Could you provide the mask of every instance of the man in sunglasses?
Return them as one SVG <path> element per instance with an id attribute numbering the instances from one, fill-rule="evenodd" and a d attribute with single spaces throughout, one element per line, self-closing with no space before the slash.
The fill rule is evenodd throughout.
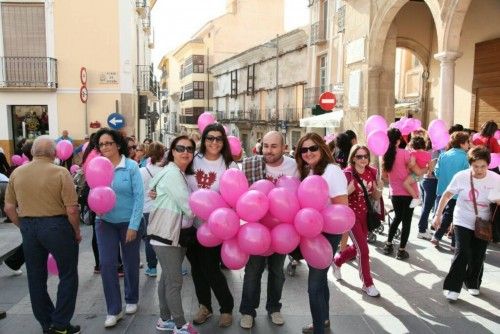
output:
<path id="1" fill-rule="evenodd" d="M 249 329 L 253 327 L 254 319 L 256 316 L 256 309 L 259 305 L 261 285 L 261 278 L 267 262 L 268 270 L 268 280 L 266 309 L 272 322 L 277 325 L 283 325 L 284 321 L 280 312 L 281 308 L 280 300 L 285 279 L 283 268 L 285 259 L 285 255 L 279 254 L 274 254 L 268 257 L 260 256 L 251 256 L 245 268 L 245 272 L 240 310 L 242 317 L 240 323 L 241 328 Z M 243 160 L 242 168 L 250 184 L 263 179 L 271 180 L 274 184 L 281 176 L 290 176 L 299 177 L 299 173 L 294 159 L 284 155 L 286 146 L 282 134 L 276 131 L 271 131 L 264 136 L 262 142 L 262 155 L 256 155 Z"/>

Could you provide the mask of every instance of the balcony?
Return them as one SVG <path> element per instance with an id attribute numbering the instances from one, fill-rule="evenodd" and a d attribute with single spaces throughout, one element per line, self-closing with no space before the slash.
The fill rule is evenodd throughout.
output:
<path id="1" fill-rule="evenodd" d="M 147 7 L 145 9 L 145 14 L 143 15 L 142 22 L 142 27 L 144 32 L 148 34 L 151 32 L 151 18 L 150 9 L 151 8 Z"/>
<path id="2" fill-rule="evenodd" d="M 137 65 L 137 88 L 139 92 L 146 95 L 151 94 L 151 97 L 158 97 L 159 84 L 158 84 L 153 73 L 153 67 L 148 65 Z"/>
<path id="3" fill-rule="evenodd" d="M 321 20 L 311 25 L 310 42 L 311 45 L 318 44 L 322 44 L 326 42 L 326 25 L 324 21 Z"/>
<path id="4" fill-rule="evenodd" d="M 343 105 L 343 84 L 339 84 L 335 85 L 329 85 L 318 87 L 305 88 L 304 101 L 304 108 L 311 108 L 319 104 L 319 98 L 322 93 L 326 91 L 330 91 L 335 94 L 337 99 L 336 108 L 341 108 Z"/>
<path id="5" fill-rule="evenodd" d="M 344 32 L 345 30 L 345 5 L 339 8 L 337 12 L 337 32 L 340 33 Z"/>
<path id="6" fill-rule="evenodd" d="M 217 111 L 217 119 L 222 122 L 231 122 L 235 123 L 242 122 L 251 122 L 255 123 L 267 121 L 265 116 L 263 118 L 259 110 L 251 110 L 247 111 L 239 110 L 235 110 L 233 111 Z"/>
<path id="7" fill-rule="evenodd" d="M 25 89 L 48 90 L 54 90 L 58 88 L 57 73 L 57 59 L 46 57 L 0 57 L 0 89 Z"/>
<path id="8" fill-rule="evenodd" d="M 137 0 L 135 1 L 136 5 L 136 10 L 138 14 L 142 16 L 144 14 L 146 6 L 146 0 Z"/>

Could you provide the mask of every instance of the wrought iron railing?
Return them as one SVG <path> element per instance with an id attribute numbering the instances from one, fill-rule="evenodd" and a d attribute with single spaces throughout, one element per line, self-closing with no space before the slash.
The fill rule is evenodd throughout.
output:
<path id="1" fill-rule="evenodd" d="M 342 85 L 326 85 L 326 86 L 306 88 L 304 94 L 304 107 L 309 108 L 313 107 L 319 103 L 319 98 L 322 93 L 326 91 L 332 91 L 335 95 L 337 100 L 336 107 L 343 107 L 343 89 L 341 89 Z"/>
<path id="2" fill-rule="evenodd" d="M 57 72 L 57 59 L 48 57 L 0 57 L 0 87 L 39 88 L 47 88 L 54 89 L 58 87 Z"/>
<path id="3" fill-rule="evenodd" d="M 321 20 L 316 22 L 311 25 L 310 42 L 310 44 L 317 44 L 322 43 L 326 41 L 326 33 L 325 24 L 323 20 Z"/>
<path id="4" fill-rule="evenodd" d="M 159 84 L 154 75 L 153 69 L 152 65 L 137 65 L 137 89 L 141 92 L 145 92 L 150 91 L 154 96 L 158 97 Z"/>

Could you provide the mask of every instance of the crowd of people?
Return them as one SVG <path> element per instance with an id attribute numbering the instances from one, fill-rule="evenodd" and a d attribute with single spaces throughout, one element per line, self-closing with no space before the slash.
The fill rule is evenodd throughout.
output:
<path id="1" fill-rule="evenodd" d="M 54 164 L 56 142 L 47 136 L 39 137 L 21 150 L 33 161 L 12 171 L 0 154 L 0 189 L 5 189 L 5 211 L 11 221 L 20 227 L 23 243 L 5 264 L 17 271 L 25 261 L 34 316 L 45 333 L 80 333 L 80 327 L 71 325 L 78 291 L 78 250 L 81 239 L 79 211 L 86 211 L 93 229 L 94 272 L 101 276 L 107 311 L 104 327 L 114 327 L 127 314 L 137 313 L 139 302 L 140 245 L 144 241 L 147 264 L 143 274 L 156 278 L 158 263 L 162 271 L 158 281 L 159 317 L 155 325 L 158 330 L 185 334 L 198 332 L 193 325 L 201 325 L 213 316 L 212 291 L 220 305 L 218 325 L 226 328 L 233 323 L 234 294 L 221 268 L 220 246 L 206 248 L 196 239 L 196 231 L 204 222 L 195 216 L 189 205 L 189 194 L 200 189 L 210 189 L 218 192 L 221 176 L 228 168 L 240 168 L 231 152 L 225 129 L 220 123 L 207 126 L 196 140 L 185 135 L 177 136 L 166 149 L 162 143 L 146 140 L 141 144 L 115 130 L 102 129 L 87 138 L 88 144 L 77 148 L 82 167 L 76 187 L 66 163 Z M 415 206 L 423 205 L 416 235 L 438 247 L 445 233 L 453 237 L 454 258 L 442 287 L 449 302 L 457 301 L 463 284 L 471 295 L 479 296 L 485 255 L 488 242 L 475 235 L 475 220 L 499 220 L 491 208 L 500 205 L 500 177 L 498 169 L 488 170 L 492 153 L 500 153 L 500 146 L 494 136 L 499 127 L 492 121 L 484 124 L 479 135 L 473 137 L 459 125 L 450 128 L 451 139 L 444 150 L 434 150 L 424 129 L 405 136 L 396 128 L 388 128 L 389 148 L 378 162 L 367 146 L 360 144 L 355 133 L 349 130 L 336 136 L 330 143 L 316 133 L 307 133 L 294 145 L 293 156 L 286 155 L 287 147 L 281 132 L 271 131 L 258 141 L 252 156 L 243 159 L 240 165 L 250 184 L 265 179 L 275 182 L 284 175 L 302 180 L 311 175 L 319 175 L 327 182 L 330 203 L 348 205 L 354 212 L 355 224 L 345 235 L 323 233 L 336 254 L 331 265 L 335 279 L 342 280 L 341 265 L 357 257 L 362 291 L 371 297 L 380 297 L 371 275 L 368 236 L 372 228 L 369 221 L 378 207 L 378 219 L 384 219 L 383 188 L 387 184 L 394 214 L 382 252 L 388 256 L 394 253 L 394 238 L 401 224 L 401 237 L 396 254 L 396 259 L 405 260 L 411 256 L 406 250 Z M 268 268 L 266 310 L 272 323 L 280 327 L 285 321 L 281 313 L 286 255 L 276 253 L 268 256 L 251 255 L 244 269 L 243 288 L 239 307 L 241 328 L 252 329 L 257 316 L 264 270 Z M 86 161 L 96 155 L 107 157 L 114 167 L 112 187 L 116 196 L 116 204 L 110 212 L 100 215 L 91 212 L 86 204 L 89 188 L 85 181 Z M 330 297 L 327 275 L 329 268 L 319 269 L 309 266 L 308 291 L 312 323 L 303 326 L 302 333 L 323 333 L 330 325 Z M 189 261 L 199 309 L 192 319 L 186 319 L 181 297 L 184 257 Z M 58 264 L 60 282 L 55 306 L 47 293 L 47 257 L 50 252 Z M 290 257 L 289 269 L 293 271 L 302 255 L 295 250 Z M 125 308 L 122 301 L 119 276 L 124 276 Z M 431 210 L 435 214 L 432 220 L 433 236 L 428 226 Z M 71 140 L 66 131 L 60 139 Z M 43 197 L 32 195 L 44 193 Z"/>

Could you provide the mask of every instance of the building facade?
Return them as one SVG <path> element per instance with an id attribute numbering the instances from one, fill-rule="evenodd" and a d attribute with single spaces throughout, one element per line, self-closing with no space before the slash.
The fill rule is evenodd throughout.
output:
<path id="1" fill-rule="evenodd" d="M 139 134 L 144 137 L 146 130 L 145 113 L 154 110 L 153 104 L 157 99 L 157 88 L 150 61 L 150 50 L 154 45 L 150 16 L 156 0 L 120 1 L 103 1 L 91 0 L 83 2 L 56 0 L 0 1 L 1 11 L 0 37 L 2 41 L 0 51 L 0 146 L 10 154 L 20 137 L 34 138 L 45 133 L 56 139 L 63 130 L 68 130 L 71 137 L 77 141 L 82 140 L 85 135 L 107 125 L 107 117 L 114 112 L 120 112 L 125 118 L 124 131 L 128 134 Z"/>

